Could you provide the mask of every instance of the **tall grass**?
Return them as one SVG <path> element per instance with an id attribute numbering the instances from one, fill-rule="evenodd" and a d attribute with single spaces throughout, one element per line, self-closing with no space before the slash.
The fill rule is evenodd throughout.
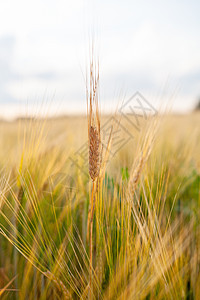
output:
<path id="1" fill-rule="evenodd" d="M 12 123 L 0 123 L 1 134 L 0 139 L 1 147 L 0 156 L 1 172 L 0 187 L 1 191 L 0 204 L 0 259 L 1 263 L 0 294 L 2 299 L 67 299 L 87 299 L 89 294 L 92 299 L 200 299 L 200 229 L 199 225 L 200 209 L 200 169 L 199 144 L 200 130 L 198 126 L 200 115 L 196 115 L 178 117 L 169 116 L 163 125 L 159 119 L 151 118 L 144 121 L 140 133 L 134 134 L 134 138 L 111 159 L 106 169 L 101 164 L 100 172 L 91 173 L 95 180 L 88 179 L 88 164 L 80 160 L 81 169 L 68 158 L 87 141 L 87 120 L 83 118 L 71 118 L 59 120 L 24 120 Z M 87 240 L 88 222 L 92 217 L 92 243 Z M 107 152 L 112 147 L 109 141 Z M 132 130 L 126 122 L 125 127 Z M 91 187 L 96 179 L 95 188 Z"/>

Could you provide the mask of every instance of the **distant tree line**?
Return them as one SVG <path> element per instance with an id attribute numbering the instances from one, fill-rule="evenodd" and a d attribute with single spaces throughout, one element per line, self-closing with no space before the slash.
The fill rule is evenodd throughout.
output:
<path id="1" fill-rule="evenodd" d="M 199 111 L 200 109 L 200 99 L 199 99 L 195 107 L 195 111 Z"/>

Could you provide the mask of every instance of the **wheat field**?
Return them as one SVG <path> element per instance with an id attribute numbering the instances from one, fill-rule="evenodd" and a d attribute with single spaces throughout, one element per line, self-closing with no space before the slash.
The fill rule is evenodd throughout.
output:
<path id="1" fill-rule="evenodd" d="M 93 180 L 89 177 L 88 158 L 88 119 L 82 116 L 45 119 L 20 119 L 10 122 L 0 121 L 0 163 L 1 169 L 0 186 L 1 190 L 0 203 L 0 299 L 151 299 L 200 299 L 200 130 L 200 113 L 192 113 L 185 115 L 160 115 L 156 117 L 140 118 L 139 130 L 134 129 L 129 120 L 120 116 L 101 116 L 101 142 L 107 145 L 108 158 L 101 174 L 95 173 L 99 177 L 93 192 Z M 112 123 L 119 119 L 118 127 L 113 130 L 113 138 L 108 148 L 109 135 L 104 135 L 104 125 Z M 91 205 L 93 205 L 92 234 L 92 248 L 88 237 L 88 220 L 91 214 Z M 119 148 L 120 140 L 123 145 Z"/>

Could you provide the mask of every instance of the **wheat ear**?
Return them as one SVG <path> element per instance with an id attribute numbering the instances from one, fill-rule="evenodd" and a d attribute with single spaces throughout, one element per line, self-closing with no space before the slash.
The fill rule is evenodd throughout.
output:
<path id="1" fill-rule="evenodd" d="M 89 173 L 92 180 L 93 182 L 98 177 L 100 169 L 100 138 L 98 130 L 95 127 L 91 126 L 90 125 L 89 134 Z"/>

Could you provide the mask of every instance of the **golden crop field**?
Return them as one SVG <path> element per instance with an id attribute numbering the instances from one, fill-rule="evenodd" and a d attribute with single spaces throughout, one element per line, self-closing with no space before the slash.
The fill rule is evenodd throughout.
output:
<path id="1" fill-rule="evenodd" d="M 0 273 L 1 299 L 160 299 L 200 299 L 200 150 L 200 113 L 184 115 L 161 115 L 154 117 L 140 118 L 139 130 L 134 129 L 128 119 L 118 116 L 101 116 L 101 126 L 113 123 L 113 119 L 120 121 L 113 131 L 113 140 L 109 145 L 109 157 L 96 180 L 91 180 L 88 169 L 88 157 L 87 142 L 88 126 L 87 119 L 83 117 L 69 117 L 53 119 L 23 119 L 11 122 L 0 121 L 0 154 L 1 176 L 0 182 L 1 190 L 0 205 L 1 209 L 0 222 L 0 258 L 1 266 Z M 115 132 L 124 142 L 123 147 L 116 149 Z M 127 140 L 122 129 L 126 130 L 133 137 Z M 91 204 L 93 208 L 93 218 L 91 224 Z M 112 148 L 116 150 L 113 156 Z"/>

